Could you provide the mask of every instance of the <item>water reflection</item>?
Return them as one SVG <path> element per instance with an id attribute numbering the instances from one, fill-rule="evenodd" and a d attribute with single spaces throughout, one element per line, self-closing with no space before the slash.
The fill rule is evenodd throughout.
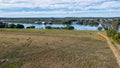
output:
<path id="1" fill-rule="evenodd" d="M 16 24 L 14 25 L 18 24 L 22 24 L 26 27 L 24 28 L 31 26 L 35 26 L 36 30 L 37 29 L 41 28 L 39 29 L 45 29 L 46 26 L 57 27 L 62 28 L 68 26 L 64 24 L 38 24 L 32 23 L 34 24 L 28 23 L 13 23 L 9 22 L 9 24 Z M 97 25 L 93 25 L 81 24 L 72 24 L 71 27 L 72 25 L 75 29 L 76 30 L 97 30 L 99 26 L 100 27 L 103 27 L 99 24 Z"/>

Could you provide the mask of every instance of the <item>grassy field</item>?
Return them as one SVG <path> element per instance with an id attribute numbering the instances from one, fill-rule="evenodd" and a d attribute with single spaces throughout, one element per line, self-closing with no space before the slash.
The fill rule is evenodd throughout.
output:
<path id="1" fill-rule="evenodd" d="M 99 37 L 99 36 L 97 33 L 97 31 L 77 31 L 59 30 L 48 30 L 22 29 L 0 29 L 0 68 L 119 68 L 115 58 L 112 52 L 108 46 L 106 42 L 106 41 Z M 4 61 L 4 62 L 2 61 L 3 59 Z"/>

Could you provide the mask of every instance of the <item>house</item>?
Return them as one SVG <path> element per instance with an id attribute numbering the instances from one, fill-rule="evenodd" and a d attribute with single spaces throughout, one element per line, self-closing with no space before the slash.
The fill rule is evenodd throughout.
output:
<path id="1" fill-rule="evenodd" d="M 41 22 L 40 21 L 36 21 L 33 23 L 37 24 L 41 24 Z"/>

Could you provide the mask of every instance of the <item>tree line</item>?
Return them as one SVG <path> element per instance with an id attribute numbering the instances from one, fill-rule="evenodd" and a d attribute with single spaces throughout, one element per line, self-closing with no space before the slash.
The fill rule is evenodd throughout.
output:
<path id="1" fill-rule="evenodd" d="M 0 22 L 0 28 L 24 28 L 24 25 L 20 24 L 16 24 L 15 26 L 15 24 L 11 24 L 5 23 Z"/>
<path id="2" fill-rule="evenodd" d="M 116 42 L 120 44 L 120 33 L 113 29 L 105 31 L 107 32 L 107 36 L 111 38 Z"/>
<path id="3" fill-rule="evenodd" d="M 74 27 L 69 25 L 65 26 L 67 27 L 56 27 L 46 26 L 45 29 L 63 29 L 70 30 L 74 30 Z"/>
<path id="4" fill-rule="evenodd" d="M 111 38 L 115 41 L 120 44 L 120 32 L 118 32 L 118 30 L 120 23 L 120 19 L 114 19 L 112 22 L 112 28 L 108 30 L 106 30 L 107 34 L 107 36 Z"/>

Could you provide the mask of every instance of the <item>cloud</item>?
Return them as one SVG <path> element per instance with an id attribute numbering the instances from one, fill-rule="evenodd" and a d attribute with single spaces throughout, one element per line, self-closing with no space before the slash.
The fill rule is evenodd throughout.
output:
<path id="1" fill-rule="evenodd" d="M 0 13 L 2 12 L 1 16 L 7 15 L 8 16 L 16 16 L 16 15 L 20 16 L 26 14 L 26 16 L 37 15 L 35 16 L 42 15 L 62 15 L 60 14 L 64 15 L 68 15 L 72 14 L 73 15 L 78 15 L 76 14 L 80 15 L 80 14 L 84 15 L 82 14 L 84 11 L 85 15 L 87 11 L 87 13 L 96 12 L 94 13 L 99 12 L 106 13 L 110 11 L 112 12 L 116 12 L 120 11 L 120 1 L 118 0 L 0 0 Z"/>
<path id="2" fill-rule="evenodd" d="M 120 2 L 115 0 L 110 1 L 112 0 L 53 0 L 55 1 L 51 0 L 0 0 L 0 8 L 36 8 L 37 7 L 46 9 L 49 8 L 53 9 L 57 8 L 72 9 L 80 9 L 81 10 L 92 9 L 96 8 L 94 9 L 98 8 L 96 9 L 107 8 L 111 8 L 116 7 L 114 8 L 120 7 L 120 5 L 119 7 Z"/>
<path id="3" fill-rule="evenodd" d="M 113 9 L 117 10 L 114 8 L 120 9 L 120 2 L 116 1 L 107 1 L 109 2 L 105 2 L 99 5 L 95 5 L 87 7 L 87 9 L 100 9 L 98 10 L 102 9 L 100 10 L 107 9 Z"/>
<path id="4" fill-rule="evenodd" d="M 79 6 L 79 7 L 83 7 L 96 3 L 103 2 L 106 0 L 53 0 L 55 1 L 51 0 L 0 0 L 0 8 L 33 8 L 37 7 L 44 8 L 71 8 L 72 9 Z"/>

